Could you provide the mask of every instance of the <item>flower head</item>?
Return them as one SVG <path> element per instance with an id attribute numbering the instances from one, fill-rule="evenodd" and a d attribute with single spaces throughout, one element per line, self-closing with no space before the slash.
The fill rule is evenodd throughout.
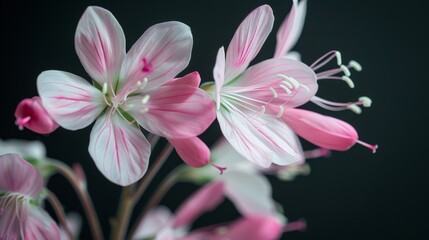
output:
<path id="1" fill-rule="evenodd" d="M 45 239 L 47 240 L 60 238 L 58 226 L 52 219 L 39 205 L 40 197 L 43 187 L 43 181 L 38 171 L 30 164 L 15 154 L 6 154 L 0 156 L 0 239 Z"/>
<path id="2" fill-rule="evenodd" d="M 317 90 L 316 76 L 310 68 L 301 62 L 284 58 L 272 58 L 249 67 L 249 65 L 261 48 L 272 28 L 274 19 L 271 8 L 267 5 L 263 5 L 250 13 L 239 26 L 234 35 L 225 54 L 224 47 L 219 49 L 213 73 L 215 81 L 215 88 L 208 87 L 215 99 L 217 106 L 217 117 L 223 134 L 238 152 L 257 165 L 264 167 L 268 167 L 273 163 L 284 165 L 302 161 L 303 155 L 299 141 L 290 128 L 280 119 L 285 109 L 299 106 L 310 100 Z"/>
<path id="3" fill-rule="evenodd" d="M 121 26 L 110 12 L 100 7 L 88 7 L 80 20 L 75 35 L 76 52 L 83 66 L 92 79 L 94 86 L 82 78 L 67 72 L 57 71 L 45 71 L 38 76 L 38 89 L 43 105 L 50 115 L 63 127 L 70 130 L 76 130 L 86 127 L 96 120 L 90 136 L 89 151 L 99 170 L 111 181 L 120 185 L 128 185 L 140 179 L 146 171 L 151 150 L 150 145 L 140 130 L 139 125 L 150 132 L 168 138 L 188 138 L 196 136 L 203 132 L 214 119 L 213 105 L 208 95 L 187 79 L 199 78 L 198 73 L 191 73 L 192 77 L 184 77 L 185 80 L 172 81 L 189 63 L 192 47 L 192 35 L 188 26 L 179 22 L 166 22 L 154 25 L 146 31 L 126 54 L 125 49 L 125 38 Z"/>

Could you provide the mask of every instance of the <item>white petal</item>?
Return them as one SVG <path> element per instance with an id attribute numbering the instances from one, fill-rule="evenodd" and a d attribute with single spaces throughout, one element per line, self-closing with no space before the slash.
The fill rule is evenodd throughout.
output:
<path id="1" fill-rule="evenodd" d="M 133 46 L 129 51 L 124 59 L 120 74 L 119 96 L 123 95 L 139 81 L 143 82 L 144 78 L 149 79 L 145 89 L 152 89 L 160 86 L 172 79 L 188 65 L 191 55 L 193 41 L 191 32 L 189 27 L 181 22 L 172 22 L 166 22 L 154 25 L 147 30 Z"/>
<path id="2" fill-rule="evenodd" d="M 248 160 L 262 167 L 266 168 L 270 166 L 272 162 L 281 165 L 286 165 L 301 161 L 303 160 L 303 153 L 299 142 L 296 136 L 290 128 L 285 123 L 274 117 L 263 115 L 250 117 L 251 113 L 244 115 L 230 109 L 228 110 L 221 108 L 217 115 L 222 133 L 235 149 Z"/>
<path id="3" fill-rule="evenodd" d="M 82 64 L 91 77 L 101 85 L 106 82 L 114 84 L 119 74 L 120 67 L 125 56 L 125 37 L 121 27 L 111 12 L 100 7 L 91 6 L 87 8 L 78 24 L 75 36 L 75 46 L 77 54 Z"/>
<path id="4" fill-rule="evenodd" d="M 70 130 L 75 130 L 83 128 L 91 124 L 102 111 L 105 107 L 105 103 L 101 92 L 82 78 L 73 74 L 61 71 L 50 70 L 42 72 L 38 77 L 37 82 L 38 91 L 42 101 L 43 106 L 52 118 L 61 126 Z"/>
<path id="5" fill-rule="evenodd" d="M 122 186 L 127 186 L 137 181 L 143 176 L 147 169 L 151 149 L 149 143 L 139 128 L 136 127 L 127 122 L 116 113 L 109 113 L 100 117 L 96 122 L 93 128 L 90 136 L 89 153 L 94 160 L 98 169 L 103 173 L 103 175 L 111 181 Z"/>
<path id="6" fill-rule="evenodd" d="M 230 199 L 241 214 L 246 215 L 273 215 L 275 212 L 275 205 L 272 196 L 272 189 L 268 180 L 260 174 L 252 174 L 234 171 L 226 171 L 224 175 L 220 178 L 225 182 L 225 193 Z"/>

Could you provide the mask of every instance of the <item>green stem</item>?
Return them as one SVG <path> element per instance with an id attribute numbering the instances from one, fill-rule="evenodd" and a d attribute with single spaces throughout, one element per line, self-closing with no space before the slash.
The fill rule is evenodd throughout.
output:
<path id="1" fill-rule="evenodd" d="M 128 229 L 130 219 L 134 208 L 137 203 L 162 166 L 170 155 L 174 148 L 171 143 L 168 142 L 160 154 L 155 161 L 154 165 L 153 165 L 140 182 L 136 191 L 134 191 L 135 184 L 128 187 L 124 188 L 122 197 L 121 197 L 119 210 L 118 211 L 118 216 L 116 219 L 114 231 L 112 235 L 112 240 L 121 240 L 125 239 L 125 236 Z"/>
<path id="2" fill-rule="evenodd" d="M 54 193 L 47 189 L 46 190 L 47 194 L 47 198 L 53 209 L 54 210 L 56 215 L 63 226 L 64 230 L 65 228 L 66 233 L 70 240 L 73 239 L 73 235 L 71 231 L 67 222 L 65 213 L 60 202 Z"/>
<path id="3" fill-rule="evenodd" d="M 100 240 L 104 239 L 101 229 L 98 217 L 96 212 L 91 198 L 86 188 L 82 186 L 82 185 L 79 179 L 75 174 L 71 168 L 62 162 L 57 160 L 51 159 L 51 161 L 56 170 L 67 179 L 76 192 L 79 199 L 82 205 L 89 223 L 92 235 L 94 240 Z"/>

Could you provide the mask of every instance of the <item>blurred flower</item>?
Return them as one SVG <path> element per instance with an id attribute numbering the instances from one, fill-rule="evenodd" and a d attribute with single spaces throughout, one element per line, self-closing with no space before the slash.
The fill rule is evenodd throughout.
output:
<path id="1" fill-rule="evenodd" d="M 78 237 L 80 233 L 82 225 L 82 220 L 79 214 L 72 212 L 67 214 L 66 219 L 68 227 L 70 230 L 74 238 L 75 239 L 79 239 Z M 64 226 L 60 226 L 60 239 L 63 240 L 70 240 L 64 228 Z"/>
<path id="2" fill-rule="evenodd" d="M 0 156 L 0 239 L 41 239 L 51 240 L 60 238 L 59 230 L 57 225 L 49 215 L 40 207 L 41 195 L 44 184 L 39 172 L 30 164 L 15 154 L 6 154 Z"/>
<path id="3" fill-rule="evenodd" d="M 34 132 L 42 134 L 47 134 L 52 132 L 56 130 L 59 126 L 50 116 L 43 107 L 41 101 L 39 97 L 35 96 L 35 97 L 27 99 L 22 100 L 18 105 L 15 112 L 16 123 L 21 131 L 25 127 L 29 129 Z"/>
<path id="4" fill-rule="evenodd" d="M 193 85 L 192 81 L 176 81 L 181 84 L 167 84 L 189 64 L 193 42 L 191 32 L 188 26 L 179 22 L 167 22 L 154 25 L 146 31 L 127 53 L 125 53 L 125 38 L 122 28 L 110 12 L 100 7 L 88 7 L 80 20 L 75 35 L 75 47 L 82 65 L 93 80 L 94 87 L 82 78 L 70 73 L 61 71 L 45 71 L 39 75 L 37 86 L 43 105 L 50 115 L 63 127 L 70 130 L 77 130 L 87 126 L 97 119 L 90 135 L 89 152 L 99 169 L 110 181 L 123 186 L 134 183 L 142 177 L 147 170 L 151 147 L 138 125 L 155 134 L 168 138 L 187 138 L 199 135 L 211 124 L 215 117 L 212 101 L 206 93 Z M 198 73 L 192 73 L 184 78 L 199 78 Z"/>

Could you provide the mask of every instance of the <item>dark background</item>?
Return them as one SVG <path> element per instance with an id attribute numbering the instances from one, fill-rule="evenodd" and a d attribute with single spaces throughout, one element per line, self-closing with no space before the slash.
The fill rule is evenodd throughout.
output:
<path id="1" fill-rule="evenodd" d="M 376 155 L 358 144 L 346 152 L 334 152 L 331 157 L 311 160 L 311 174 L 291 182 L 281 182 L 274 179 L 274 198 L 283 204 L 286 216 L 291 220 L 306 218 L 308 223 L 308 231 L 285 234 L 288 239 L 423 239 L 429 236 L 427 232 L 427 188 L 427 135 L 425 115 L 427 108 L 427 40 L 424 36 L 428 29 L 427 19 L 424 15 L 425 7 L 414 2 L 379 0 L 335 0 L 323 1 L 309 0 L 307 18 L 301 38 L 294 49 L 300 52 L 305 63 L 309 64 L 328 51 L 333 49 L 342 51 L 344 62 L 353 59 L 361 63 L 365 69 L 360 73 L 352 73 L 357 88 L 352 90 L 342 83 L 325 82 L 320 84 L 319 96 L 338 101 L 351 101 L 362 95 L 371 96 L 374 105 L 359 115 L 349 112 L 327 112 L 310 104 L 304 106 L 342 119 L 352 124 L 358 131 L 362 140 L 380 145 Z M 109 227 L 109 217 L 113 216 L 120 189 L 102 177 L 87 153 L 87 149 L 91 127 L 73 132 L 60 129 L 46 137 L 26 131 L 19 131 L 14 124 L 14 109 L 20 100 L 37 95 L 36 78 L 41 71 L 52 69 L 68 71 L 87 78 L 74 49 L 74 34 L 79 19 L 87 6 L 98 5 L 110 10 L 121 24 L 127 39 L 127 50 L 147 28 L 156 23 L 173 20 L 182 21 L 191 27 L 194 38 L 193 54 L 190 65 L 184 72 L 199 71 L 203 81 L 212 81 L 212 70 L 218 48 L 223 45 L 227 46 L 239 24 L 250 11 L 262 4 L 267 3 L 272 7 L 276 18 L 273 30 L 255 62 L 270 58 L 274 51 L 276 31 L 290 9 L 291 1 L 207 1 L 83 1 L 51 1 L 26 3 L 18 1 L 1 2 L 1 77 L 0 112 L 1 116 L 0 139 L 17 138 L 31 140 L 38 139 L 45 143 L 50 157 L 60 159 L 68 163 L 78 162 L 82 164 L 89 180 L 89 189 L 94 198 L 104 229 Z M 55 176 L 49 186 L 62 200 L 67 211 L 81 211 L 77 198 L 61 177 Z M 217 212 L 204 215 L 197 225 L 215 223 L 235 218 L 236 213 L 227 201 Z M 178 184 L 167 196 L 163 203 L 174 209 L 195 187 L 189 184 Z M 202 137 L 210 146 L 219 134 L 216 123 Z M 156 184 L 168 170 L 181 162 L 175 154 L 165 166 L 155 180 Z M 87 239 L 89 235 L 88 227 L 84 226 L 82 239 Z M 309 143 L 303 143 L 306 149 L 313 148 Z"/>

